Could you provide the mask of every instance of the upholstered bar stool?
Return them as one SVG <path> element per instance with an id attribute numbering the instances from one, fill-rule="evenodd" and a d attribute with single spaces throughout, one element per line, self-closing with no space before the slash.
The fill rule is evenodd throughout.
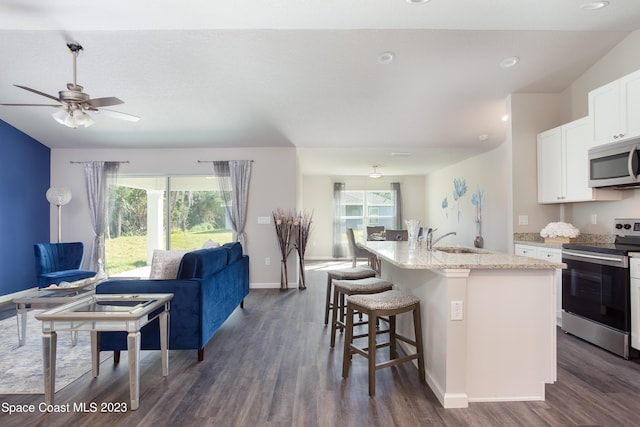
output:
<path id="1" fill-rule="evenodd" d="M 353 353 L 358 354 L 368 359 L 369 393 L 371 397 L 375 396 L 375 375 L 377 370 L 413 360 L 418 358 L 418 368 L 420 380 L 425 381 L 425 371 L 421 325 L 420 300 L 415 296 L 394 290 L 368 295 L 355 295 L 348 298 L 347 303 L 346 327 L 343 362 L 343 378 L 347 379 Z M 368 315 L 368 347 L 360 348 L 353 344 L 354 335 L 353 331 L 354 327 L 353 316 L 355 311 L 361 312 Z M 415 341 L 395 333 L 396 315 L 406 312 L 413 312 L 413 317 Z M 389 316 L 389 342 L 377 344 L 375 324 L 376 319 L 381 316 Z M 414 347 L 416 352 L 399 358 L 395 347 L 397 340 L 403 341 Z M 390 360 L 376 364 L 376 349 L 390 346 Z"/>
<path id="2" fill-rule="evenodd" d="M 391 282 L 374 277 L 354 280 L 333 280 L 334 293 L 333 297 L 334 305 L 332 315 L 331 336 L 330 347 L 334 349 L 336 332 L 338 328 L 342 330 L 345 328 L 344 318 L 345 296 L 350 297 L 356 295 L 362 295 L 378 293 L 391 290 L 393 286 Z M 366 322 L 358 322 L 357 325 L 366 324 Z M 354 313 L 351 313 L 352 318 Z"/>
<path id="3" fill-rule="evenodd" d="M 325 311 L 324 324 L 327 325 L 329 321 L 329 312 L 334 306 L 331 299 L 332 295 L 332 284 L 333 280 L 354 280 L 367 278 L 376 276 L 376 273 L 373 269 L 365 267 L 355 267 L 349 268 L 328 271 L 326 294 Z"/>

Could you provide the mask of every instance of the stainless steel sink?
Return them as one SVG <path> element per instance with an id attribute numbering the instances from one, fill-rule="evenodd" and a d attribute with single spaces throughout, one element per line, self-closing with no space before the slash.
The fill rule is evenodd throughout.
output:
<path id="1" fill-rule="evenodd" d="M 483 253 L 483 251 L 480 251 L 472 248 L 458 247 L 435 247 L 434 250 L 435 250 L 448 253 L 463 254 L 468 254 Z"/>

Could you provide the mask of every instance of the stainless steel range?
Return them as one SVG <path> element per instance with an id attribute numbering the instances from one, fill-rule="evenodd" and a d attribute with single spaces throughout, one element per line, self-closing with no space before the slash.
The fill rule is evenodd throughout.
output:
<path id="1" fill-rule="evenodd" d="M 637 351 L 632 349 L 630 345 L 631 326 L 629 252 L 640 252 L 640 219 L 614 219 L 615 242 L 606 244 L 563 244 L 563 261 L 568 266 L 562 273 L 562 330 L 604 348 L 625 358 L 637 355 Z"/>

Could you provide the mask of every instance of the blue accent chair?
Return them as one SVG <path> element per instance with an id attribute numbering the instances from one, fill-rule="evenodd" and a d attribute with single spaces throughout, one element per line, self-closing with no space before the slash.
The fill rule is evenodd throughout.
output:
<path id="1" fill-rule="evenodd" d="M 68 243 L 35 243 L 34 248 L 35 262 L 38 287 L 47 287 L 52 284 L 58 284 L 63 281 L 71 282 L 95 276 L 97 272 L 80 269 L 84 255 L 84 244 L 81 242 L 72 242 Z"/>

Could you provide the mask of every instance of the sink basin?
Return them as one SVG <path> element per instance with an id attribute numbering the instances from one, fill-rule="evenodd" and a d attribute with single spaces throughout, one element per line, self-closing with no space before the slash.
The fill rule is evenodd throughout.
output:
<path id="1" fill-rule="evenodd" d="M 435 247 L 434 250 L 440 251 L 442 252 L 460 254 L 464 254 L 483 253 L 480 251 L 472 248 L 458 247 Z"/>

